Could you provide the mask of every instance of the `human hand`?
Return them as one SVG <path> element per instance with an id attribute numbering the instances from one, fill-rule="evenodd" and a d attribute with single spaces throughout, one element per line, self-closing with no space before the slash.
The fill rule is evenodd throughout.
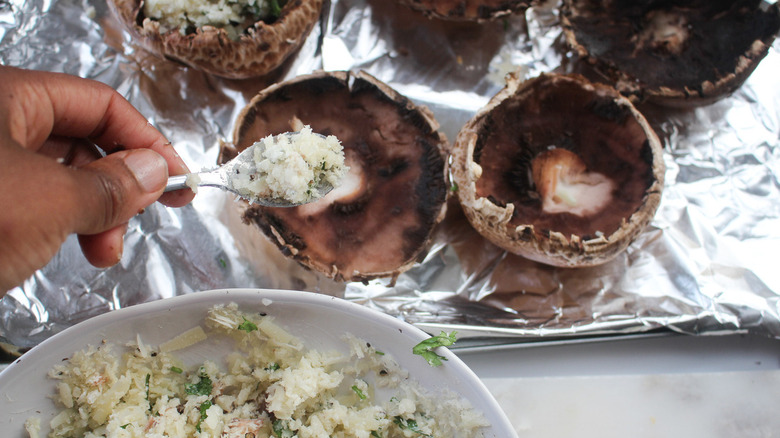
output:
<path id="1" fill-rule="evenodd" d="M 89 262 L 98 267 L 112 266 L 120 260 L 123 248 L 123 239 L 129 219 L 157 200 L 169 206 L 178 207 L 189 203 L 195 195 L 188 190 L 162 194 L 168 175 L 184 174 L 189 171 L 170 144 L 133 106 L 114 90 L 102 83 L 63 74 L 40 72 L 0 66 L 0 223 L 0 297 L 45 265 L 56 253 L 69 235 L 76 233 L 83 252 Z M 108 154 L 101 158 L 95 144 Z"/>

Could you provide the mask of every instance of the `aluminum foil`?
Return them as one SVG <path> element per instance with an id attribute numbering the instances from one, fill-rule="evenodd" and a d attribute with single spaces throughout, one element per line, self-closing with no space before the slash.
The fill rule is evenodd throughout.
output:
<path id="1" fill-rule="evenodd" d="M 21 351 L 82 320 L 117 308 L 212 288 L 261 287 L 304 290 L 344 297 L 402 318 L 430 331 L 455 329 L 466 338 L 532 340 L 651 332 L 659 329 L 691 334 L 751 333 L 780 338 L 779 296 L 780 276 L 774 256 L 780 244 L 780 62 L 780 43 L 776 43 L 745 85 L 732 96 L 708 106 L 684 111 L 640 106 L 665 144 L 668 170 L 663 201 L 652 224 L 625 253 L 606 265 L 585 269 L 554 269 L 499 250 L 471 230 L 454 202 L 426 258 L 395 282 L 337 283 L 306 270 L 286 258 L 255 229 L 240 222 L 241 205 L 225 192 L 202 188 L 192 205 L 176 210 L 156 204 L 131 221 L 122 262 L 104 271 L 90 266 L 81 254 L 75 238 L 68 240 L 57 257 L 0 301 L 0 341 Z M 365 70 L 421 105 L 430 107 L 450 141 L 471 116 L 503 87 L 505 74 L 518 69 L 529 78 L 543 72 L 573 72 L 586 68 L 565 47 L 554 1 L 503 20 L 481 24 L 435 21 L 387 0 L 332 0 L 326 3 L 319 23 L 296 56 L 270 77 L 241 81 L 219 79 L 151 56 L 136 46 L 99 0 L 15 0 L 0 2 L 0 63 L 28 68 L 64 72 L 101 81 L 119 90 L 169 138 L 192 170 L 214 166 L 220 141 L 229 141 L 238 112 L 255 93 L 271 83 L 318 70 Z"/>

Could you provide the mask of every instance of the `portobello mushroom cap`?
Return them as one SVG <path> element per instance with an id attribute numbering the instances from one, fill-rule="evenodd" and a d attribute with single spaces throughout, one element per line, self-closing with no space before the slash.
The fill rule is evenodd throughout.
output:
<path id="1" fill-rule="evenodd" d="M 761 0 L 685 0 L 672 2 L 663 0 L 565 0 L 561 8 L 561 21 L 568 44 L 582 57 L 586 59 L 614 82 L 616 88 L 625 95 L 669 106 L 692 106 L 710 103 L 728 95 L 740 87 L 767 53 L 780 27 L 780 7 L 776 4 L 769 5 Z"/>
<path id="2" fill-rule="evenodd" d="M 579 75 L 545 74 L 523 82 L 516 74 L 509 74 L 505 87 L 460 130 L 451 154 L 451 175 L 457 187 L 458 199 L 471 225 L 489 241 L 508 251 L 542 263 L 564 267 L 594 266 L 612 259 L 625 249 L 647 225 L 654 215 L 661 198 L 665 170 L 660 141 L 646 120 L 626 98 L 607 85 L 591 83 Z"/>
<path id="3" fill-rule="evenodd" d="M 185 34 L 176 29 L 164 30 L 158 21 L 144 15 L 144 0 L 109 0 L 109 5 L 118 19 L 139 45 L 157 56 L 180 62 L 188 66 L 214 75 L 231 79 L 243 79 L 265 75 L 277 68 L 299 48 L 317 21 L 321 12 L 323 0 L 289 0 L 284 4 L 278 17 L 268 21 L 259 20 L 249 25 L 244 33 L 236 39 L 231 39 L 225 30 L 212 26 L 203 26 Z"/>
<path id="4" fill-rule="evenodd" d="M 431 18 L 458 21 L 484 21 L 491 20 L 514 13 L 526 10 L 533 1 L 527 0 L 395 0 L 399 3 L 421 12 Z"/>
<path id="5" fill-rule="evenodd" d="M 432 114 L 426 108 L 417 106 L 382 82 L 365 73 L 319 72 L 273 85 L 260 92 L 241 112 L 234 130 L 234 149 L 224 148 L 219 160 L 224 162 L 262 137 L 296 129 L 301 124 L 310 125 L 314 132 L 335 136 L 341 140 L 349 170 L 341 184 L 319 201 L 293 208 L 271 208 L 251 204 L 244 213 L 245 222 L 256 225 L 283 253 L 309 268 L 338 281 L 362 281 L 390 277 L 394 283 L 398 275 L 412 267 L 427 251 L 435 227 L 445 216 L 448 193 L 445 162 L 447 142 Z"/>

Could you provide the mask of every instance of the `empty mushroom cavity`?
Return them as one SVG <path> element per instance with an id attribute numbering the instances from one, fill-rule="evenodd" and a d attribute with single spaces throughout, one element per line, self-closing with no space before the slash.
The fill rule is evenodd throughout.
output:
<path id="1" fill-rule="evenodd" d="M 504 89 L 460 131 L 453 152 L 452 175 L 458 187 L 458 197 L 471 224 L 486 237 L 499 246 L 538 261 L 563 266 L 581 266 L 601 263 L 615 256 L 644 228 L 652 217 L 659 201 L 663 178 L 663 165 L 660 142 L 641 114 L 612 88 L 589 83 L 583 77 L 546 74 L 524 82 L 513 76 Z"/>
<path id="2" fill-rule="evenodd" d="M 445 141 L 431 115 L 371 76 L 362 73 L 354 75 L 339 72 L 312 74 L 270 87 L 259 94 L 244 110 L 234 131 L 234 143 L 240 151 L 262 136 L 286 131 L 299 120 L 321 133 L 335 135 L 341 142 L 349 170 L 338 187 L 318 201 L 300 207 L 281 209 L 252 206 L 245 211 L 245 220 L 258 226 L 285 253 L 304 265 L 337 280 L 360 281 L 383 277 L 394 277 L 412 266 L 427 247 L 435 225 L 443 218 L 447 193 L 443 149 Z"/>
<path id="3" fill-rule="evenodd" d="M 565 0 L 561 12 L 561 19 L 568 42 L 581 55 L 593 62 L 600 71 L 614 81 L 616 88 L 626 95 L 675 106 L 707 103 L 731 93 L 741 85 L 766 54 L 780 28 L 780 9 L 777 4 L 764 4 L 762 0 L 690 0 L 670 2 L 663 0 Z"/>

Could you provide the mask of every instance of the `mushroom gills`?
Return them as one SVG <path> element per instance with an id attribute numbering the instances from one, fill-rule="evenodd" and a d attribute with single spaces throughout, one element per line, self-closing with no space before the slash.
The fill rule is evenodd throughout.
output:
<path id="1" fill-rule="evenodd" d="M 544 74 L 525 81 L 519 72 L 508 77 L 506 86 L 460 130 L 452 151 L 450 170 L 458 187 L 457 196 L 466 217 L 475 230 L 496 246 L 529 259 L 556 266 L 571 267 L 595 266 L 610 260 L 626 248 L 651 220 L 661 195 L 664 169 L 661 142 L 641 113 L 612 87 L 592 82 L 579 75 Z"/>
<path id="2" fill-rule="evenodd" d="M 299 77 L 261 91 L 241 113 L 234 131 L 234 143 L 239 150 L 247 147 L 258 138 L 305 124 L 326 135 L 335 135 L 343 144 L 345 165 L 350 168 L 338 186 L 317 202 L 289 209 L 273 209 L 255 205 L 247 208 L 244 218 L 247 222 L 256 224 L 282 251 L 306 267 L 339 281 L 365 281 L 381 278 L 395 279 L 399 274 L 412 267 L 426 251 L 433 235 L 433 227 L 443 219 L 448 191 L 443 150 L 446 140 L 431 115 L 366 73 L 320 72 Z"/>
<path id="3" fill-rule="evenodd" d="M 742 85 L 771 47 L 780 27 L 780 6 L 761 0 L 616 0 L 605 2 L 601 0 L 564 0 L 561 6 L 561 21 L 567 43 L 590 63 L 622 93 L 638 101 L 648 100 L 668 106 L 691 106 L 707 104 L 726 96 Z"/>

